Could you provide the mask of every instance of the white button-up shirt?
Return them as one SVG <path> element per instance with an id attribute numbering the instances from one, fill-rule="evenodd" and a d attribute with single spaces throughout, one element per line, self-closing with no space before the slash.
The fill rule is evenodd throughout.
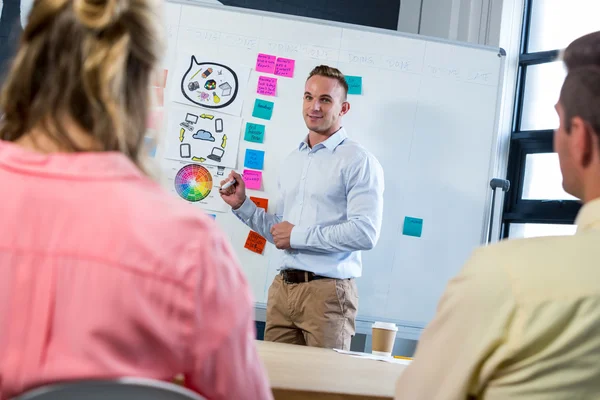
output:
<path id="1" fill-rule="evenodd" d="M 368 250 L 374 247 L 379 237 L 382 218 L 384 182 L 383 170 L 376 158 L 358 143 L 349 139 L 343 127 L 325 141 L 310 148 L 306 139 L 285 159 L 279 178 L 279 194 L 275 214 L 268 214 L 247 198 L 239 209 L 233 211 L 236 216 L 251 228 L 272 242 L 271 227 L 279 222 L 287 221 L 295 225 L 291 234 L 291 248 L 284 252 L 282 269 L 298 269 L 329 277 L 342 279 L 360 277 L 362 271 L 361 250 Z"/>

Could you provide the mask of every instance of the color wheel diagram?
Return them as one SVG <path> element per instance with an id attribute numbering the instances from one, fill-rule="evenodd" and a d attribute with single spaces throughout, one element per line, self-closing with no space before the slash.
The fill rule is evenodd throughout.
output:
<path id="1" fill-rule="evenodd" d="M 196 164 L 190 164 L 183 167 L 178 171 L 174 181 L 175 189 L 179 196 L 188 201 L 193 202 L 197 202 L 206 198 L 210 193 L 213 187 L 213 181 L 211 173 L 204 167 Z"/>

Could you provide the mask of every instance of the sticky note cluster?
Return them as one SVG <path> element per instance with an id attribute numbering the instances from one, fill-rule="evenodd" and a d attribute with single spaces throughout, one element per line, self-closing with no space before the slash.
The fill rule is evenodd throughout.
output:
<path id="1" fill-rule="evenodd" d="M 348 94 L 351 95 L 361 95 L 362 93 L 362 77 L 358 76 L 351 76 L 345 75 L 345 79 L 348 85 Z"/>
<path id="2" fill-rule="evenodd" d="M 295 60 L 292 59 L 282 58 L 281 57 L 277 59 L 275 69 L 275 75 L 286 77 L 293 77 L 294 75 L 295 64 Z"/>
<path id="3" fill-rule="evenodd" d="M 256 99 L 255 102 L 252 115 L 253 117 L 261 119 L 270 120 L 272 117 L 274 107 L 274 103 L 272 102 L 260 99 Z"/>
<path id="4" fill-rule="evenodd" d="M 275 96 L 277 91 L 277 78 L 275 78 L 264 76 L 260 76 L 258 82 L 257 90 L 257 94 L 261 95 L 270 96 Z"/>
<path id="5" fill-rule="evenodd" d="M 256 124 L 248 122 L 245 129 L 244 140 L 255 143 L 264 143 L 265 126 L 260 124 Z"/>
<path id="6" fill-rule="evenodd" d="M 423 223 L 423 219 L 419 218 L 409 217 L 405 217 L 404 221 L 402 234 L 407 236 L 420 237 L 422 236 Z"/>
<path id="7" fill-rule="evenodd" d="M 250 200 L 255 203 L 257 207 L 262 208 L 266 211 L 268 210 L 268 199 L 264 198 L 254 197 L 250 196 Z"/>
<path id="8" fill-rule="evenodd" d="M 244 164 L 244 168 L 243 179 L 247 188 L 253 190 L 261 190 L 262 184 L 262 171 L 264 167 L 265 152 L 261 150 L 251 149 L 247 149 L 245 153 Z M 255 70 L 260 73 L 272 74 L 283 77 L 293 78 L 295 69 L 295 60 L 276 56 L 269 54 L 259 53 L 256 60 Z M 259 76 L 256 89 L 256 93 L 261 96 L 266 96 L 273 97 L 277 96 L 278 78 L 267 76 Z M 252 112 L 252 117 L 268 121 L 272 119 L 274 108 L 274 102 L 256 98 Z M 253 143 L 264 143 L 265 125 L 247 121 L 243 140 Z M 260 247 L 260 251 L 256 251 L 255 241 L 250 239 L 253 233 L 252 231 L 246 243 L 246 247 L 252 250 L 261 253 L 264 248 L 264 244 Z M 253 198 L 253 200 L 258 206 L 267 210 L 268 204 L 268 200 L 259 198 Z"/>
<path id="9" fill-rule="evenodd" d="M 262 181 L 262 172 L 253 170 L 244 169 L 243 174 L 243 179 L 245 184 L 248 189 L 256 190 L 260 190 Z"/>
<path id="10" fill-rule="evenodd" d="M 260 170 L 262 170 L 264 166 L 264 160 L 265 152 L 260 150 L 246 149 L 244 164 L 245 167 Z"/>
<path id="11" fill-rule="evenodd" d="M 153 138 L 146 136 L 144 138 L 144 145 L 146 150 L 149 157 L 154 158 L 156 154 L 157 146 L 156 147 L 156 142 Z"/>
<path id="12" fill-rule="evenodd" d="M 274 74 L 279 76 L 292 78 L 294 76 L 295 66 L 295 60 L 281 57 L 277 57 L 274 55 L 260 53 L 258 54 L 255 68 L 257 72 L 267 73 Z"/>
<path id="13" fill-rule="evenodd" d="M 244 247 L 249 250 L 258 254 L 262 254 L 264 250 L 266 243 L 266 239 L 259 234 L 253 231 L 250 231 L 245 243 Z"/>
<path id="14" fill-rule="evenodd" d="M 257 72 L 271 73 L 272 75 L 275 71 L 277 56 L 271 55 L 260 53 L 257 57 L 256 68 L 255 68 Z"/>

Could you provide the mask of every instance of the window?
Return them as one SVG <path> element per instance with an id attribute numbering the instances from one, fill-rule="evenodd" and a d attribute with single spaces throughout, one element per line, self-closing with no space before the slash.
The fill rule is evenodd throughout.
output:
<path id="1" fill-rule="evenodd" d="M 599 29 L 598 16 L 600 12 L 600 2 L 596 0 L 532 0 L 530 8 L 529 34 L 527 50 L 532 53 L 564 48 L 576 38 L 595 31 Z"/>
<path id="2" fill-rule="evenodd" d="M 555 153 L 535 153 L 526 155 L 524 173 L 523 190 L 521 196 L 522 199 L 531 200 L 577 200 L 576 198 L 566 193 L 562 187 L 562 175 L 560 169 L 558 155 Z"/>
<path id="3" fill-rule="evenodd" d="M 518 83 L 507 176 L 511 183 L 511 189 L 505 197 L 502 234 L 504 238 L 524 238 L 529 237 L 573 234 L 576 228 L 573 224 L 581 205 L 577 199 L 564 191 L 558 157 L 553 148 L 553 131 L 559 125 L 555 107 L 566 72 L 560 57 L 561 50 L 579 36 L 600 29 L 596 16 L 600 10 L 600 1 L 580 0 L 525 0 L 525 8 L 523 32 L 519 62 Z"/>
<path id="4" fill-rule="evenodd" d="M 526 67 L 526 80 L 524 84 L 523 103 L 523 107 L 521 117 L 520 129 L 526 131 L 534 130 L 553 129 L 558 128 L 558 117 L 554 107 L 559 97 L 560 92 L 566 73 L 562 62 L 552 62 L 543 64 L 533 65 Z"/>
<path id="5" fill-rule="evenodd" d="M 565 224 L 524 224 L 510 224 L 509 238 L 528 238 L 550 236 L 566 236 L 575 234 L 577 228 L 575 225 Z"/>

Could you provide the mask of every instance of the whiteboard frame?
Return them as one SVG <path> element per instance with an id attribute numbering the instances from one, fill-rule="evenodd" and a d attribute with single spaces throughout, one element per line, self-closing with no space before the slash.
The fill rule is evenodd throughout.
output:
<path id="1" fill-rule="evenodd" d="M 497 92 L 497 98 L 492 145 L 490 152 L 490 163 L 488 167 L 488 177 L 490 181 L 493 177 L 506 176 L 506 168 L 508 160 L 508 148 L 503 145 L 505 139 L 500 131 L 503 106 L 503 101 L 506 67 L 506 51 L 500 47 L 496 47 L 458 41 L 424 35 L 403 32 L 354 24 L 286 14 L 222 5 L 211 4 L 196 0 L 165 0 L 168 3 L 191 6 L 199 6 L 208 9 L 236 12 L 244 14 L 288 20 L 362 31 L 367 32 L 413 39 L 421 41 L 426 41 L 482 50 L 492 52 L 501 58 L 501 62 Z M 370 335 L 372 322 L 379 321 L 395 323 L 399 327 L 398 338 L 418 340 L 422 331 L 427 324 L 417 323 L 412 321 L 383 318 L 374 318 L 360 315 L 356 316 L 356 333 Z M 491 220 L 497 228 L 501 221 L 501 207 L 498 218 L 491 217 L 491 188 L 488 184 L 487 191 L 487 196 L 490 200 L 486 203 L 482 217 L 482 228 L 480 245 L 485 245 Z M 255 302 L 255 321 L 266 322 L 266 302 Z M 500 202 L 504 196 L 500 195 Z"/>
<path id="2" fill-rule="evenodd" d="M 367 32 L 396 36 L 441 43 L 457 45 L 463 47 L 472 48 L 494 52 L 500 56 L 504 56 L 505 52 L 502 48 L 498 47 L 477 44 L 451 40 L 437 37 L 396 31 L 342 22 L 325 20 L 309 17 L 297 16 L 272 12 L 231 6 L 211 4 L 196 0 L 166 0 L 166 2 L 171 3 L 184 5 L 201 6 L 205 8 L 226 11 L 230 11 L 259 16 L 266 17 L 276 18 L 336 27 L 350 29 L 361 30 Z"/>

